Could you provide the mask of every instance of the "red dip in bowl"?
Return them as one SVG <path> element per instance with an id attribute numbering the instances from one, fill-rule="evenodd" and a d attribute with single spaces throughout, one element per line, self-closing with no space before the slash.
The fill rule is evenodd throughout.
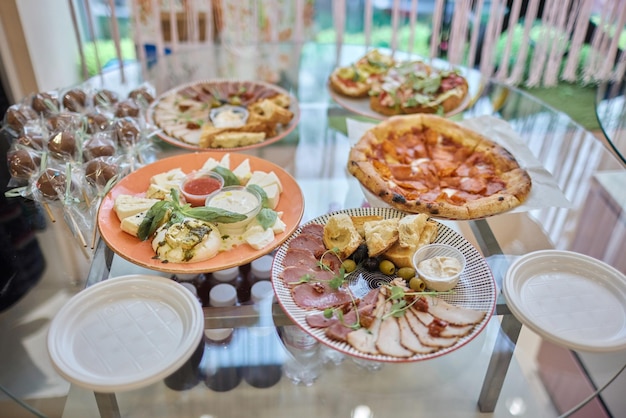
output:
<path id="1" fill-rule="evenodd" d="M 182 181 L 180 189 L 185 201 L 195 207 L 198 206 L 204 206 L 207 196 L 216 191 L 222 188 L 224 181 L 220 175 L 214 172 L 195 172 L 190 174 Z"/>

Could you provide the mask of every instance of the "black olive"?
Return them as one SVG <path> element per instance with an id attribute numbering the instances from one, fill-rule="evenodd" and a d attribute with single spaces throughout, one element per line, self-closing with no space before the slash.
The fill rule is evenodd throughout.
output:
<path id="1" fill-rule="evenodd" d="M 366 270 L 371 272 L 378 271 L 379 261 L 379 259 L 375 257 L 369 257 L 362 262 L 362 265 Z"/>
<path id="2" fill-rule="evenodd" d="M 359 245 L 359 246 L 350 257 L 356 264 L 361 264 L 362 262 L 368 258 L 368 252 L 367 245 L 363 243 Z"/>

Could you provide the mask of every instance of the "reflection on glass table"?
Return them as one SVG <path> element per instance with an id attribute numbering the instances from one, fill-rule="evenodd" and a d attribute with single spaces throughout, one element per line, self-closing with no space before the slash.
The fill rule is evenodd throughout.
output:
<path id="1" fill-rule="evenodd" d="M 602 129 L 609 143 L 621 160 L 626 164 L 626 80 L 619 82 L 601 84 L 598 88 L 596 98 L 596 115 Z"/>

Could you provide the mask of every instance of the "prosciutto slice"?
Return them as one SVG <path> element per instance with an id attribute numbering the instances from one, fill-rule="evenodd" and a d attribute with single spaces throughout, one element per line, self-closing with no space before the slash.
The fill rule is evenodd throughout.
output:
<path id="1" fill-rule="evenodd" d="M 321 270 L 318 268 L 314 269 L 309 267 L 295 266 L 289 266 L 282 271 L 281 277 L 288 286 L 299 284 L 304 277 L 309 277 L 311 281 L 326 281 L 330 280 L 336 275 L 333 271 Z"/>
<path id="2" fill-rule="evenodd" d="M 299 235 L 290 241 L 289 248 L 292 249 L 302 249 L 308 251 L 313 254 L 315 258 L 319 259 L 323 255 L 326 250 L 322 238 L 312 234 L 305 233 Z"/>
<path id="3" fill-rule="evenodd" d="M 340 306 L 351 302 L 353 298 L 348 289 L 344 287 L 335 290 L 325 283 L 305 283 L 296 286 L 291 289 L 292 298 L 297 305 L 304 309 L 318 309 L 322 310 L 328 308 Z"/>

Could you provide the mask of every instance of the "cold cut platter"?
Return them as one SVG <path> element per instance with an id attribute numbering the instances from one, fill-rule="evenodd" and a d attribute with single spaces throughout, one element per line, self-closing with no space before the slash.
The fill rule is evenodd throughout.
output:
<path id="1" fill-rule="evenodd" d="M 298 228 L 277 250 L 272 271 L 272 281 L 279 303 L 290 318 L 301 328 L 321 342 L 343 353 L 368 360 L 383 362 L 414 362 L 438 357 L 456 350 L 474 339 L 486 326 L 495 308 L 496 296 L 496 284 L 487 262 L 469 241 L 450 228 L 434 220 L 417 219 L 420 215 L 408 215 L 391 208 L 354 208 L 331 213 L 316 218 Z M 414 226 L 421 222 L 423 230 L 416 235 L 425 234 L 429 227 L 434 231 L 422 245 L 429 243 L 447 244 L 459 250 L 467 260 L 457 285 L 448 292 L 437 292 L 426 289 L 413 290 L 413 281 L 400 277 L 400 271 L 410 271 L 410 261 L 405 254 L 414 252 L 415 248 L 402 248 L 403 230 L 417 231 Z M 389 224 L 397 225 L 400 238 L 375 260 L 386 260 L 379 268 L 371 265 L 372 257 L 362 257 L 355 263 L 345 261 L 354 259 L 360 248 L 347 257 L 343 243 L 354 239 L 343 239 L 353 225 L 360 235 L 365 231 L 363 243 L 377 242 L 384 233 L 381 228 Z M 386 270 L 391 259 L 400 269 Z M 347 220 L 351 225 L 341 224 Z"/>

